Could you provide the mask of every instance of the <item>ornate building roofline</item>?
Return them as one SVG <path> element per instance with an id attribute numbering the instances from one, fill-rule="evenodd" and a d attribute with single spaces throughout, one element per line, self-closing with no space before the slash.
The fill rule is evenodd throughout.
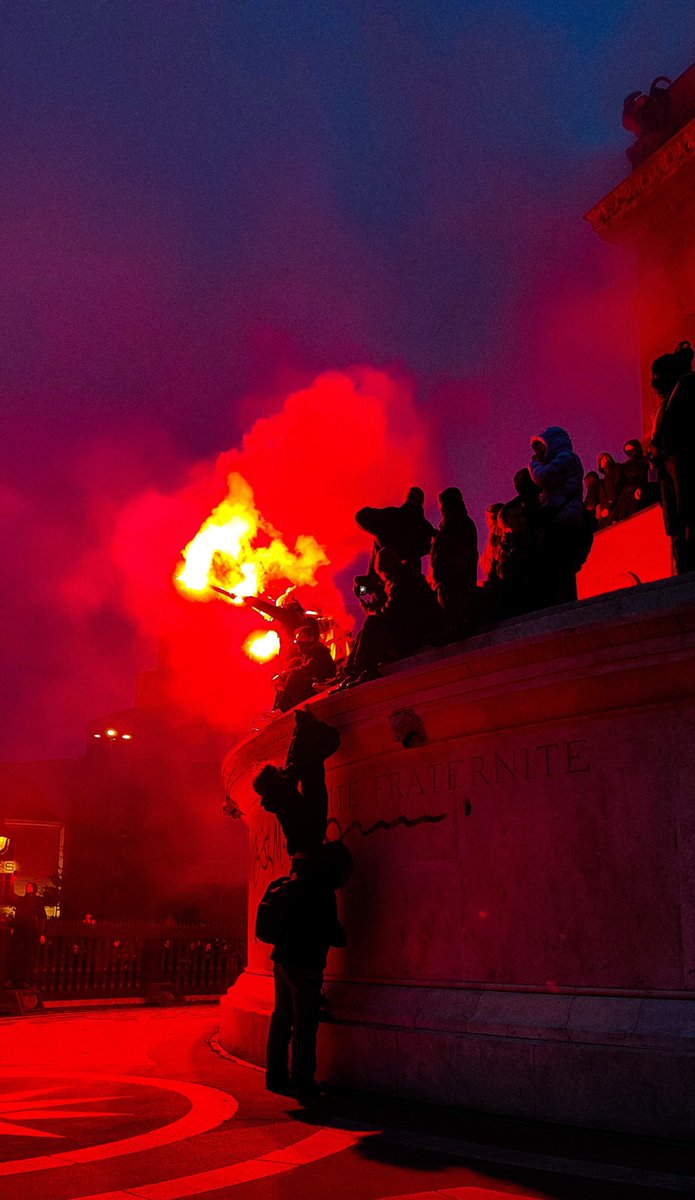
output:
<path id="1" fill-rule="evenodd" d="M 619 243 L 628 240 L 634 220 L 643 218 L 645 211 L 657 198 L 657 193 L 685 168 L 695 169 L 695 118 L 694 118 L 647 159 L 626 179 L 618 185 L 585 215 L 584 219 L 588 221 L 596 233 L 607 241 Z"/>

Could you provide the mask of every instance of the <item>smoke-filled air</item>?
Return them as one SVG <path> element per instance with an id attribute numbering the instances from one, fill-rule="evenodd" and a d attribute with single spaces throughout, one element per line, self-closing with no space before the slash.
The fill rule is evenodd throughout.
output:
<path id="1" fill-rule="evenodd" d="M 581 217 L 628 172 L 623 97 L 663 73 L 674 78 L 691 63 L 695 21 L 692 0 L 549 4 L 547 0 L 416 0 L 402 8 L 357 3 L 311 6 L 272 0 L 264 5 L 8 5 L 3 32 L 3 219 L 0 226 L 3 439 L 0 520 L 3 536 L 4 641 L 0 760 L 82 754 L 86 723 L 133 704 L 136 674 L 163 660 L 171 669 L 176 706 L 227 731 L 249 728 L 251 714 L 272 706 L 273 642 L 263 618 L 211 589 L 279 594 L 296 582 L 305 604 L 350 625 L 351 570 L 365 566 L 370 543 L 352 519 L 362 505 L 400 504 L 411 483 L 425 488 L 427 517 L 437 523 L 436 492 L 459 486 L 483 537 L 485 505 L 511 497 L 513 473 L 528 461 L 530 435 L 553 423 L 568 428 L 586 469 L 642 432 L 632 257 L 601 241 Z"/>
<path id="2" fill-rule="evenodd" d="M 424 427 L 415 410 L 411 389 L 382 372 L 364 368 L 323 374 L 308 387 L 288 395 L 280 411 L 255 423 L 237 447 L 193 468 L 186 484 L 171 495 L 148 491 L 132 500 L 118 516 L 110 554 L 121 575 L 124 603 L 143 634 L 160 640 L 160 652 L 172 678 L 172 699 L 190 715 L 227 729 L 236 729 L 272 702 L 275 644 L 262 616 L 243 606 L 241 597 L 263 594 L 277 600 L 289 586 L 295 586 L 306 609 L 331 616 L 348 630 L 352 624 L 339 579 L 361 555 L 366 564 L 369 543 L 353 521 L 356 495 L 378 506 L 402 499 L 411 483 L 431 486 L 434 476 Z"/>

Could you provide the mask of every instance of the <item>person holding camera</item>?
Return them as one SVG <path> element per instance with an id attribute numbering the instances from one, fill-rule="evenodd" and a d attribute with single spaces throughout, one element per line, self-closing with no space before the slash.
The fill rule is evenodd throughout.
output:
<path id="1" fill-rule="evenodd" d="M 359 526 L 374 537 L 374 543 L 366 580 L 368 591 L 379 591 L 380 584 L 376 567 L 376 556 L 382 548 L 393 550 L 400 561 L 406 562 L 414 571 L 421 572 L 423 558 L 429 554 L 433 536 L 436 531 L 426 518 L 424 512 L 424 492 L 420 487 L 414 486 L 409 489 L 404 503 L 396 507 L 374 508 L 366 507 L 359 510 L 355 518 Z"/>

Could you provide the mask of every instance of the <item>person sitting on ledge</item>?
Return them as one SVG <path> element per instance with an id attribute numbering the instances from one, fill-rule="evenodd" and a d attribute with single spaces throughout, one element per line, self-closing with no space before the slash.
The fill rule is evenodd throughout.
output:
<path id="1" fill-rule="evenodd" d="M 241 598 L 246 606 L 271 618 L 270 626 L 276 630 L 280 639 L 281 657 L 286 663 L 295 653 L 294 640 L 299 629 L 309 621 L 304 608 L 296 595 L 296 587 L 290 587 L 276 602 L 259 596 L 246 596 Z"/>
<path id="2" fill-rule="evenodd" d="M 379 676 L 379 664 L 414 654 L 426 644 L 438 640 L 442 633 L 442 616 L 435 595 L 422 574 L 400 560 L 395 552 L 384 547 L 377 555 L 376 568 L 384 583 L 386 599 L 380 612 L 368 615 L 353 647 L 353 652 L 347 665 L 344 686 L 366 682 Z"/>
<path id="3" fill-rule="evenodd" d="M 335 893 L 348 881 L 352 868 L 352 856 L 341 841 L 324 844 L 314 855 L 296 855 L 292 857 L 290 875 L 275 880 L 269 885 L 258 908 L 255 930 L 257 939 L 271 944 L 275 992 L 266 1050 L 266 1089 L 304 1101 L 316 1098 L 321 1090 L 315 1079 L 317 1061 L 316 1048 L 321 1008 L 323 976 L 330 947 L 344 947 L 347 943 L 346 933 L 339 920 Z"/>
<path id="4" fill-rule="evenodd" d="M 290 661 L 289 668 L 285 674 L 280 676 L 275 708 L 285 712 L 315 695 L 314 683 L 324 683 L 335 675 L 335 665 L 329 649 L 321 642 L 319 625 L 316 618 L 305 617 L 302 625 L 297 631 L 295 637 L 296 657 Z"/>
<path id="5" fill-rule="evenodd" d="M 261 807 L 276 816 L 285 837 L 288 855 L 315 852 L 325 840 L 328 814 L 328 795 L 325 778 L 325 760 L 336 752 L 340 744 L 340 736 L 337 730 L 318 719 L 311 711 L 299 709 L 295 714 L 295 728 L 288 752 L 284 769 L 267 763 L 254 780 L 252 786 L 261 799 Z"/>

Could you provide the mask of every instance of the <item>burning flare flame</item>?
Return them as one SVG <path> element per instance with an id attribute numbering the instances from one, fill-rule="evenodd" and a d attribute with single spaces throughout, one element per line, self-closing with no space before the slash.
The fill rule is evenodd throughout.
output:
<path id="1" fill-rule="evenodd" d="M 175 576 L 176 587 L 191 599 L 210 599 L 210 587 L 217 586 L 235 594 L 234 604 L 242 605 L 243 598 L 261 595 L 271 581 L 280 581 L 298 586 L 315 586 L 317 569 L 330 563 L 325 550 L 311 535 L 298 535 L 293 551 L 285 543 L 280 533 L 263 517 L 255 506 L 253 489 L 240 473 L 234 472 L 228 478 L 228 495 L 214 510 L 182 552 L 184 566 Z M 244 643 L 245 652 L 259 661 L 267 661 L 277 653 L 274 631 L 252 635 Z M 264 544 L 255 544 L 260 537 Z"/>
<path id="2" fill-rule="evenodd" d="M 249 635 L 243 644 L 243 648 L 246 654 L 255 661 L 262 663 L 268 662 L 280 652 L 280 637 L 273 629 L 266 632 L 255 632 Z"/>

